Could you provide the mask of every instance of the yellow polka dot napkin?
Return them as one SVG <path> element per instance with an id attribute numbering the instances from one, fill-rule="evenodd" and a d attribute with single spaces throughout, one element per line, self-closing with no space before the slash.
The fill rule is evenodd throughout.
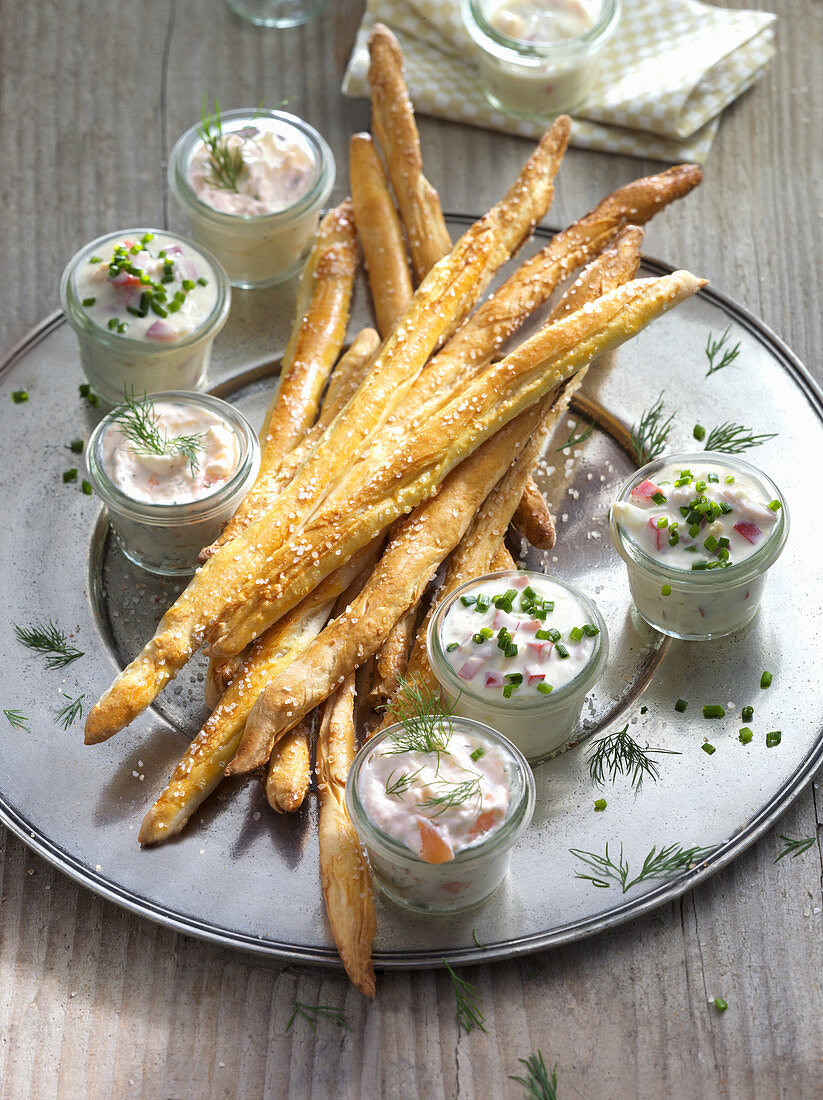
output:
<path id="1" fill-rule="evenodd" d="M 573 119 L 572 145 L 670 162 L 687 161 L 703 163 L 707 157 L 724 107 L 751 86 L 764 72 L 775 52 L 773 38 L 776 15 L 765 12 L 722 9 L 694 0 L 623 0 L 619 25 L 600 56 L 597 79 L 589 98 Z M 368 96 L 368 33 L 375 22 L 380 21 L 392 28 L 403 49 L 408 87 L 416 112 L 537 139 L 545 129 L 544 124 L 508 117 L 488 104 L 482 92 L 474 58 L 475 48 L 461 21 L 459 0 L 369 0 L 343 82 L 344 95 Z"/>

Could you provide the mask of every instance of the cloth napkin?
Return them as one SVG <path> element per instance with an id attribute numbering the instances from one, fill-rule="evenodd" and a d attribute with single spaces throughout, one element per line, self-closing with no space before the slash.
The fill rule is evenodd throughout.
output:
<path id="1" fill-rule="evenodd" d="M 767 12 L 722 9 L 694 0 L 623 0 L 619 25 L 600 56 L 597 79 L 589 99 L 573 118 L 571 143 L 581 147 L 665 161 L 703 163 L 707 157 L 724 107 L 751 86 L 764 72 L 774 54 L 774 15 Z M 533 138 L 541 137 L 545 124 L 511 118 L 491 107 L 482 93 L 474 57 L 476 49 L 462 23 L 459 0 L 369 0 L 342 83 L 344 95 L 369 96 L 367 35 L 375 22 L 383 22 L 394 31 L 403 51 L 409 92 L 417 112 Z"/>

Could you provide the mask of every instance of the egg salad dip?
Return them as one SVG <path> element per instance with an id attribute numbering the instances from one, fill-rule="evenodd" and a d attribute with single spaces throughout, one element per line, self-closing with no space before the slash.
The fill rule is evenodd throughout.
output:
<path id="1" fill-rule="evenodd" d="M 367 850 L 375 877 L 388 895 L 406 907 L 429 911 L 450 911 L 478 903 L 497 887 L 507 871 L 511 847 L 530 820 L 533 806 L 533 781 L 527 763 L 515 747 L 486 726 L 441 713 L 416 716 L 387 728 L 364 745 L 350 768 L 346 794 L 349 816 Z"/>
<path id="2" fill-rule="evenodd" d="M 630 587 L 639 613 L 655 628 L 676 637 L 698 640 L 729 634 L 753 617 L 759 605 L 768 569 L 782 550 L 788 530 L 788 517 L 785 502 L 774 484 L 761 471 L 735 456 L 707 451 L 655 460 L 627 481 L 610 510 L 611 537 L 627 565 Z"/>

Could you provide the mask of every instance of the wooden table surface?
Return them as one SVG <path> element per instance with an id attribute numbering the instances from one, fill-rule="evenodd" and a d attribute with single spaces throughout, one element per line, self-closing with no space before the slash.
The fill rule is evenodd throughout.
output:
<path id="1" fill-rule="evenodd" d="M 809 1097 L 823 1095 L 823 910 L 820 843 L 799 858 L 775 861 L 782 833 L 801 838 L 818 833 L 817 784 L 811 784 L 771 830 L 731 865 L 682 899 L 610 932 L 528 958 L 465 969 L 480 991 L 488 1032 L 458 1030 L 452 981 L 444 971 L 379 973 L 377 999 L 369 1004 L 334 970 L 265 965 L 243 954 L 190 939 L 126 912 L 77 885 L 0 829 L 0 1095 L 4 1097 L 497 1097 L 526 1095 L 509 1077 L 537 1049 L 558 1068 L 560 1097 Z M 370 125 L 366 101 L 344 99 L 338 90 L 362 6 L 359 0 L 334 0 L 314 23 L 285 31 L 260 31 L 231 14 L 220 0 L 145 0 L 137 5 L 101 0 L 0 0 L 0 173 L 2 238 L 0 348 L 8 349 L 56 306 L 61 267 L 83 242 L 111 229 L 144 222 L 183 228 L 169 201 L 164 162 L 176 137 L 197 116 L 204 96 L 227 107 L 295 97 L 289 107 L 325 133 L 339 162 L 333 202 L 346 194 L 347 136 Z M 766 77 L 726 111 L 699 190 L 649 227 L 645 251 L 702 275 L 765 321 L 796 353 L 820 383 L 823 226 L 823 8 L 818 0 L 733 0 L 727 5 L 778 11 L 778 55 Z M 425 164 L 447 210 L 484 210 L 502 194 L 531 147 L 522 139 L 420 117 Z M 550 223 L 567 224 L 620 184 L 662 167 L 655 163 L 570 149 L 559 176 Z M 341 1007 L 351 1030 L 320 1023 L 316 1033 L 302 1020 L 285 1030 L 295 1001 Z M 723 1015 L 706 1003 L 716 993 L 729 1002 Z M 15 676 L 10 653 L 4 676 Z"/>

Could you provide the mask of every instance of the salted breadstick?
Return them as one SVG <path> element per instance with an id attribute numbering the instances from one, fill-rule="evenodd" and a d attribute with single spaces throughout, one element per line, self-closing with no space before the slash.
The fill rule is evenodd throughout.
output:
<path id="1" fill-rule="evenodd" d="M 352 135 L 349 147 L 350 183 L 356 226 L 362 249 L 379 331 L 384 338 L 405 312 L 411 301 L 413 289 L 400 220 L 391 197 L 383 168 L 370 135 L 364 132 Z"/>
<path id="2" fill-rule="evenodd" d="M 375 980 L 372 963 L 372 947 L 377 925 L 370 872 L 359 840 L 346 811 L 344 794 L 347 774 L 355 753 L 354 699 L 356 679 L 350 674 L 325 704 L 318 734 L 316 767 L 319 799 L 319 820 L 318 824 L 321 884 L 332 935 L 349 978 L 359 991 L 372 998 L 375 993 Z"/>
<path id="3" fill-rule="evenodd" d="M 321 584 L 303 603 L 257 640 L 244 661 L 241 671 L 195 738 L 176 767 L 167 785 L 144 818 L 138 837 L 141 844 L 159 843 L 178 833 L 196 809 L 221 781 L 226 766 L 236 752 L 247 716 L 256 697 L 269 680 L 305 649 L 324 627 L 338 597 L 374 558 L 380 547 L 374 546 L 356 555 Z"/>
<path id="4" fill-rule="evenodd" d="M 311 761 L 310 755 L 311 718 L 307 716 L 301 723 L 282 737 L 274 747 L 269 761 L 265 785 L 266 798 L 270 806 L 279 813 L 295 812 L 302 805 L 309 790 Z"/>
<path id="5" fill-rule="evenodd" d="M 418 131 L 403 74 L 403 58 L 397 39 L 385 25 L 376 23 L 369 37 L 368 46 L 370 55 L 369 78 L 372 108 L 372 127 L 387 164 L 388 172 L 406 230 L 414 270 L 419 281 L 450 250 L 451 244 L 437 193 L 423 174 Z"/>
<path id="6" fill-rule="evenodd" d="M 554 547 L 556 539 L 556 528 L 553 515 L 542 493 L 531 475 L 526 481 L 520 500 L 512 518 L 513 527 L 535 548 L 546 551 Z"/>
<path id="7" fill-rule="evenodd" d="M 377 708 L 394 695 L 405 672 L 416 623 L 416 607 L 410 607 L 397 621 L 391 629 L 385 641 L 374 656 L 372 678 L 368 695 L 369 702 L 373 708 Z"/>
<path id="8" fill-rule="evenodd" d="M 233 610 L 250 598 L 274 552 L 288 540 L 364 447 L 387 415 L 406 394 L 440 336 L 462 311 L 489 259 L 494 229 L 490 221 L 481 218 L 460 240 L 451 254 L 433 269 L 421 285 L 406 316 L 407 326 L 399 326 L 382 345 L 367 379 L 331 425 L 270 510 L 257 519 L 208 559 L 161 621 L 154 636 L 89 712 L 85 728 L 86 744 L 103 741 L 128 724 L 148 705 L 204 641 L 206 631 L 229 608 Z M 293 600 L 293 607 L 314 587 L 314 583 Z M 231 653 L 245 649 L 246 642 L 233 646 Z M 343 557 L 326 563 L 334 568 Z M 220 632 L 223 639 L 231 634 L 230 630 Z"/>
<path id="9" fill-rule="evenodd" d="M 533 435 L 543 436 L 537 429 L 554 396 L 550 393 L 532 405 L 479 448 L 445 479 L 438 493 L 415 510 L 394 532 L 380 561 L 356 599 L 332 621 L 304 653 L 265 688 L 249 714 L 238 752 L 227 768 L 227 774 L 242 774 L 267 761 L 274 743 L 334 690 L 336 684 L 375 653 L 401 615 L 416 603 L 446 555 L 459 543 L 476 510 Z"/>
<path id="10" fill-rule="evenodd" d="M 269 561 L 270 577 L 239 605 L 229 608 L 211 635 L 213 650 L 219 654 L 236 651 L 278 618 L 329 571 L 333 562 L 347 555 L 434 492 L 451 469 L 520 412 L 600 354 L 624 342 L 655 318 L 698 290 L 706 282 L 682 271 L 658 278 L 637 280 L 602 297 L 589 307 L 543 328 L 508 356 L 485 371 L 389 457 L 364 458 L 358 484 L 344 478 L 345 493 L 335 493 Z"/>

